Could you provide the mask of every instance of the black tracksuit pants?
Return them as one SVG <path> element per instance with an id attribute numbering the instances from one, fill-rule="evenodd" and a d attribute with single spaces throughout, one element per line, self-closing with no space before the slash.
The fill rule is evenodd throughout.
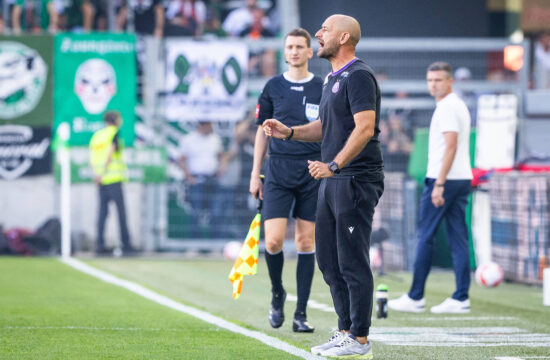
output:
<path id="1" fill-rule="evenodd" d="M 338 325 L 340 330 L 349 330 L 354 336 L 368 336 L 371 322 L 373 299 L 373 278 L 369 260 L 370 239 L 374 209 L 384 189 L 383 176 L 381 172 L 371 176 L 362 176 L 340 175 L 322 180 L 319 190 L 316 221 L 316 254 L 319 267 L 323 274 L 324 279 L 329 286 L 338 318 Z"/>

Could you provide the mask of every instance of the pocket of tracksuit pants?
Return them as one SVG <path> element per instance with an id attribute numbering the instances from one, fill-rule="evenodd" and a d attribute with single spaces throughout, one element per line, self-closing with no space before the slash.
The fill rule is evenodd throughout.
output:
<path id="1" fill-rule="evenodd" d="M 361 201 L 359 189 L 358 190 L 356 180 L 352 175 L 347 186 L 347 196 L 345 200 L 342 204 L 344 208 L 341 215 L 342 230 L 350 240 L 356 239 L 362 231 L 361 226 L 361 215 L 359 207 Z"/>

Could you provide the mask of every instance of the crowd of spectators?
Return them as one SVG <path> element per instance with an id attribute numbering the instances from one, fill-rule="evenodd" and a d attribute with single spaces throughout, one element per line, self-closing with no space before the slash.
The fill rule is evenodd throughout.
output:
<path id="1" fill-rule="evenodd" d="M 32 33 L 37 34 L 46 32 L 53 33 L 65 31 L 74 32 L 110 31 L 117 32 L 130 31 L 140 35 L 169 36 L 185 36 L 204 37 L 202 36 L 256 38 L 277 36 L 279 31 L 279 18 L 276 7 L 276 0 L 241 0 L 237 1 L 221 0 L 0 0 L 0 32 L 10 34 Z"/>

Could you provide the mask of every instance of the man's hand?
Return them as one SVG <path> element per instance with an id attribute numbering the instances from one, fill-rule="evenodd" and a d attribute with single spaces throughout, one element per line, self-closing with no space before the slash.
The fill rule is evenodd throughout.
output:
<path id="1" fill-rule="evenodd" d="M 291 133 L 291 129 L 279 121 L 275 119 L 266 119 L 262 125 L 262 127 L 266 136 L 273 137 L 279 139 L 284 139 L 288 137 Z"/>
<path id="2" fill-rule="evenodd" d="M 333 172 L 331 171 L 330 170 L 328 164 L 324 163 L 320 161 L 312 161 L 308 160 L 308 165 L 309 171 L 312 177 L 318 180 L 322 178 L 328 178 L 333 176 Z"/>
<path id="3" fill-rule="evenodd" d="M 263 199 L 263 184 L 259 175 L 255 176 L 256 175 L 252 175 L 250 179 L 249 191 L 257 200 L 258 196 L 262 201 Z"/>
<path id="4" fill-rule="evenodd" d="M 444 205 L 445 201 L 443 197 L 444 189 L 444 187 L 440 186 L 438 186 L 434 184 L 434 186 L 431 195 L 432 202 L 436 208 L 438 208 Z"/>
<path id="5" fill-rule="evenodd" d="M 93 178 L 95 184 L 97 185 L 101 185 L 102 176 L 98 175 L 94 175 Z"/>

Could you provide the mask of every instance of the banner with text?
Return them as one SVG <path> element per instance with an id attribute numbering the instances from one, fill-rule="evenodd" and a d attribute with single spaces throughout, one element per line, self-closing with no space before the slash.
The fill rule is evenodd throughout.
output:
<path id="1" fill-rule="evenodd" d="M 132 146 L 134 139 L 134 108 L 136 104 L 136 55 L 135 36 L 127 34 L 60 34 L 55 37 L 55 85 L 54 102 L 55 106 L 54 131 L 61 122 L 68 122 L 71 126 L 71 145 L 87 145 L 94 132 L 104 127 L 102 116 L 107 110 L 114 110 L 121 113 L 123 121 L 120 133 L 125 145 Z"/>
<path id="2" fill-rule="evenodd" d="M 0 36 L 0 125 L 12 124 L 17 125 L 25 125 L 45 127 L 51 127 L 53 116 L 52 88 L 53 40 L 52 36 L 33 35 L 12 37 Z"/>
<path id="3" fill-rule="evenodd" d="M 25 176 L 46 174 L 51 173 L 51 154 L 50 150 L 51 138 L 51 127 L 35 128 L 24 125 L 0 125 L 0 179 L 13 180 Z"/>
<path id="4" fill-rule="evenodd" d="M 124 161 L 127 167 L 129 182 L 151 183 L 163 183 L 166 179 L 166 170 L 167 156 L 165 148 L 155 147 L 124 148 Z M 89 149 L 86 147 L 73 147 L 70 149 L 71 169 L 71 181 L 74 183 L 92 182 L 92 173 L 89 164 Z M 55 178 L 59 183 L 60 177 L 60 171 L 59 164 L 55 161 L 54 168 Z"/>
<path id="5" fill-rule="evenodd" d="M 172 121 L 241 121 L 247 109 L 247 81 L 248 49 L 245 43 L 217 41 L 201 42 L 177 39 L 167 39 L 166 44 L 166 78 L 165 101 L 165 116 Z"/>

